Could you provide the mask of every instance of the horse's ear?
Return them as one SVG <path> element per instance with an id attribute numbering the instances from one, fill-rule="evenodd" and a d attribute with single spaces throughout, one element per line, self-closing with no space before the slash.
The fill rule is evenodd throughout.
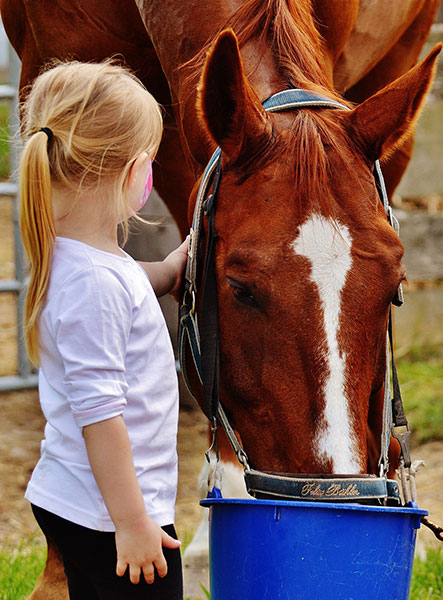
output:
<path id="1" fill-rule="evenodd" d="M 257 96 L 245 77 L 237 40 L 233 31 L 228 29 L 220 33 L 209 50 L 202 76 L 199 84 L 197 106 L 198 113 L 211 137 L 227 156 L 230 161 L 236 162 L 243 156 L 247 156 L 251 148 L 251 142 L 264 133 L 266 126 L 266 114 Z"/>
<path id="2" fill-rule="evenodd" d="M 386 158 L 399 144 L 404 137 L 412 133 L 421 107 L 432 82 L 435 69 L 435 61 L 443 45 L 439 43 L 421 62 L 405 74 L 369 98 L 344 117 L 348 120 L 351 136 L 362 148 L 366 156 L 374 161 L 380 158 Z"/>

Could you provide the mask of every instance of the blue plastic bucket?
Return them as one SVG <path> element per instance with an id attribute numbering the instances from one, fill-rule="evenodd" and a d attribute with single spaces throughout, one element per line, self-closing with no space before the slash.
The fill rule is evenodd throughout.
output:
<path id="1" fill-rule="evenodd" d="M 427 511 L 406 507 L 401 508 L 332 503 L 261 500 L 246 500 L 216 498 L 203 500 L 200 504 L 210 507 L 210 566 L 211 600 L 340 600 L 408 600 L 416 536 L 416 531 L 420 526 L 420 517 L 426 515 Z"/>

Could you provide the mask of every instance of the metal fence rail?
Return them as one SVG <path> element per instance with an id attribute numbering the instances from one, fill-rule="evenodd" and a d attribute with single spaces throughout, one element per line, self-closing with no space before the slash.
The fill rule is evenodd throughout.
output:
<path id="1" fill-rule="evenodd" d="M 24 251 L 20 236 L 18 198 L 17 172 L 20 149 L 18 143 L 19 137 L 18 90 L 20 67 L 20 62 L 14 50 L 10 46 L 9 53 L 9 75 L 10 85 L 0 85 L 0 101 L 9 101 L 9 136 L 11 140 L 9 154 L 11 181 L 0 183 L 0 200 L 13 202 L 13 227 L 15 270 L 15 278 L 8 280 L 0 280 L 0 293 L 14 293 L 16 297 L 17 325 L 17 357 L 18 375 L 0 377 L 0 392 L 36 387 L 38 379 L 36 374 L 32 372 L 25 348 L 23 333 L 24 293 L 26 274 Z"/>

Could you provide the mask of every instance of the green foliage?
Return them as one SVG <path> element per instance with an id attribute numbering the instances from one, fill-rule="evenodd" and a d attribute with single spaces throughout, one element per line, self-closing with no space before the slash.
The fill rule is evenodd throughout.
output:
<path id="1" fill-rule="evenodd" d="M 180 548 L 182 556 L 186 549 L 188 545 L 189 545 L 193 538 L 194 532 L 188 529 L 183 532 L 181 530 L 179 533 L 179 539 L 180 539 L 182 543 Z"/>
<path id="2" fill-rule="evenodd" d="M 425 355 L 416 353 L 400 360 L 398 364 L 398 372 L 406 414 L 412 431 L 414 444 L 419 444 L 435 440 L 443 440 L 443 390 L 442 386 L 443 376 L 443 357 L 438 354 Z"/>
<path id="3" fill-rule="evenodd" d="M 27 543 L 24 542 L 19 548 L 10 551 L 4 550 L 0 551 L 0 600 L 25 600 L 32 590 L 38 577 L 42 571 L 44 567 L 46 556 L 46 549 L 34 540 L 32 540 Z"/>
<path id="4" fill-rule="evenodd" d="M 0 551 L 0 600 L 25 600 L 32 590 L 39 575 L 43 569 L 45 560 L 45 550 L 36 540 L 30 540 L 27 544 L 23 543 L 18 549 L 8 551 L 6 550 Z M 443 549 L 428 549 L 426 560 L 422 560 L 417 557 L 414 563 L 414 569 L 412 577 L 410 598 L 414 600 L 441 600 L 443 596 Z M 205 597 L 209 599 L 210 595 L 205 587 L 201 586 Z"/>
<path id="5" fill-rule="evenodd" d="M 443 551 L 441 547 L 437 549 L 429 549 L 427 553 L 426 560 L 422 561 L 418 556 L 415 560 L 411 586 L 410 598 L 414 600 L 441 600 L 443 597 Z"/>
<path id="6" fill-rule="evenodd" d="M 4 104 L 0 104 L 0 180 L 4 180 L 9 178 L 9 173 L 10 169 L 9 164 L 9 144 L 8 140 L 9 130 L 8 124 L 9 112 L 9 107 Z"/>

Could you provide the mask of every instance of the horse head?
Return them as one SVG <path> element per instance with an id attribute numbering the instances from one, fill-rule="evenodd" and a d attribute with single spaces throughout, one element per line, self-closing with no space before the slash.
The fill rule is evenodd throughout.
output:
<path id="1" fill-rule="evenodd" d="M 253 467 L 264 470 L 297 473 L 376 473 L 381 431 L 383 393 L 386 359 L 386 335 L 389 306 L 405 274 L 402 244 L 388 222 L 374 182 L 373 171 L 374 161 L 385 158 L 411 130 L 432 79 L 433 65 L 440 48 L 436 48 L 418 66 L 352 110 L 304 109 L 272 114 L 266 112 L 245 74 L 235 34 L 227 29 L 216 39 L 208 54 L 199 87 L 198 110 L 201 125 L 214 144 L 222 148 L 223 164 L 216 213 L 216 271 L 220 333 L 220 398 L 234 428 L 238 431 Z M 325 95 L 336 97 L 331 89 Z"/>

